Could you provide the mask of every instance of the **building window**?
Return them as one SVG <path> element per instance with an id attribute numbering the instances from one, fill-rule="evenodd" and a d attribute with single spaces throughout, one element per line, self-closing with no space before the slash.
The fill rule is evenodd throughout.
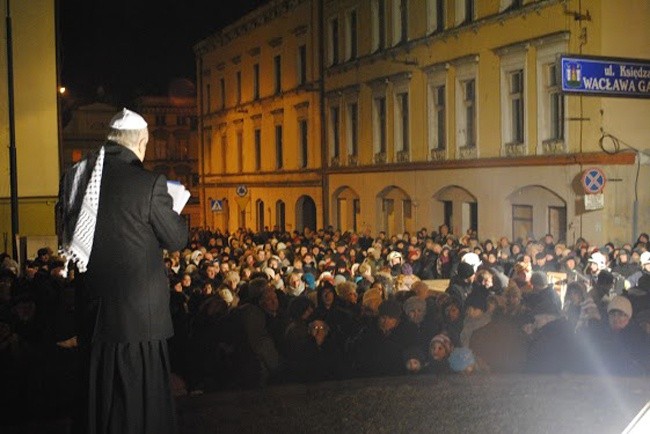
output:
<path id="1" fill-rule="evenodd" d="M 352 60 L 357 58 L 358 54 L 358 40 L 357 17 L 357 9 L 353 9 L 348 12 L 347 18 L 347 22 L 348 28 L 346 34 L 346 56 L 347 60 Z"/>
<path id="2" fill-rule="evenodd" d="M 463 133 L 464 139 L 460 143 L 461 146 L 470 147 L 476 146 L 476 98 L 475 79 L 470 79 L 461 82 L 462 101 L 460 125 Z"/>
<path id="3" fill-rule="evenodd" d="M 431 33 L 443 31 L 445 27 L 445 0 L 427 0 L 427 33 Z"/>
<path id="4" fill-rule="evenodd" d="M 205 104 L 204 113 L 210 113 L 211 109 L 211 91 L 210 84 L 206 84 L 205 91 Z"/>
<path id="5" fill-rule="evenodd" d="M 276 165 L 276 169 L 283 169 L 283 130 L 282 125 L 275 125 L 275 131 Z"/>
<path id="6" fill-rule="evenodd" d="M 330 129 L 329 133 L 330 137 L 330 148 L 332 157 L 338 159 L 340 156 L 340 114 L 339 107 L 335 106 L 330 108 Z"/>
<path id="7" fill-rule="evenodd" d="M 282 89 L 281 64 L 281 55 L 275 55 L 274 58 L 274 94 L 280 94 Z"/>
<path id="8" fill-rule="evenodd" d="M 475 17 L 475 0 L 456 0 L 456 15 L 456 25 L 461 25 L 470 23 L 474 21 Z"/>
<path id="9" fill-rule="evenodd" d="M 236 136 L 237 146 L 238 168 L 238 173 L 242 173 L 244 169 L 244 163 L 243 158 L 244 160 L 243 139 L 243 132 L 241 131 L 237 131 Z"/>
<path id="10" fill-rule="evenodd" d="M 164 115 L 156 115 L 155 120 L 156 127 L 157 126 L 165 126 L 166 124 L 166 116 Z"/>
<path id="11" fill-rule="evenodd" d="M 554 62 L 546 66 L 546 95 L 548 107 L 548 124 L 549 126 L 547 140 L 556 141 L 560 141 L 564 139 L 564 99 L 559 87 L 558 79 L 557 66 Z"/>
<path id="12" fill-rule="evenodd" d="M 396 152 L 400 152 L 409 153 L 409 103 L 408 92 L 404 92 L 396 94 L 395 101 L 395 148 Z"/>
<path id="13" fill-rule="evenodd" d="M 299 132 L 300 154 L 300 168 L 306 168 L 308 165 L 308 124 L 306 119 L 300 119 L 299 122 Z"/>
<path id="14" fill-rule="evenodd" d="M 511 123 L 510 134 L 510 141 L 513 143 L 524 143 L 524 77 L 523 70 L 519 70 L 513 71 L 508 74 L 509 88 L 509 107 Z"/>
<path id="15" fill-rule="evenodd" d="M 548 228 L 547 232 L 553 235 L 555 240 L 566 240 L 567 224 L 567 216 L 566 207 L 550 206 L 548 208 Z"/>
<path id="16" fill-rule="evenodd" d="M 239 104 L 241 103 L 242 95 L 241 90 L 242 82 L 241 71 L 237 71 L 236 74 L 236 103 Z"/>
<path id="17" fill-rule="evenodd" d="M 446 86 L 443 84 L 434 85 L 429 86 L 430 98 L 430 112 L 429 149 L 446 149 Z"/>
<path id="18" fill-rule="evenodd" d="M 499 11 L 502 12 L 515 9 L 521 7 L 523 3 L 523 0 L 501 0 L 500 2 L 500 6 Z"/>
<path id="19" fill-rule="evenodd" d="M 282 200 L 278 200 L 276 203 L 276 225 L 279 231 L 280 231 L 284 232 L 285 228 L 285 204 Z"/>
<path id="20" fill-rule="evenodd" d="M 253 100 L 258 100 L 260 97 L 260 79 L 259 72 L 260 74 L 259 64 L 254 64 L 253 67 Z"/>
<path id="21" fill-rule="evenodd" d="M 221 172 L 225 174 L 226 173 L 227 165 L 227 135 L 222 133 L 221 138 Z"/>
<path id="22" fill-rule="evenodd" d="M 394 8 L 394 17 L 393 21 L 394 25 L 393 30 L 393 39 L 394 45 L 408 41 L 408 0 L 397 0 L 393 2 Z"/>
<path id="23" fill-rule="evenodd" d="M 329 22 L 329 45 L 328 49 L 329 55 L 329 65 L 335 65 L 339 63 L 339 27 L 337 18 L 332 18 Z"/>
<path id="24" fill-rule="evenodd" d="M 226 93 L 225 80 L 224 78 L 220 78 L 220 84 L 221 104 L 221 109 L 224 109 L 226 106 Z"/>
<path id="25" fill-rule="evenodd" d="M 255 159 L 255 170 L 259 171 L 261 168 L 261 129 L 257 128 L 254 131 L 254 137 Z"/>
<path id="26" fill-rule="evenodd" d="M 358 156 L 358 104 L 355 102 L 347 105 L 347 123 L 347 140 L 348 156 Z"/>
<path id="27" fill-rule="evenodd" d="M 373 105 L 373 129 L 374 147 L 375 153 L 385 154 L 387 146 L 386 121 L 386 98 L 382 96 L 374 98 Z"/>
<path id="28" fill-rule="evenodd" d="M 533 206 L 527 205 L 512 205 L 512 240 L 525 240 L 529 237 L 533 236 Z"/>
<path id="29" fill-rule="evenodd" d="M 307 81 L 307 58 L 306 45 L 303 44 L 298 47 L 298 85 L 304 85 Z"/>
<path id="30" fill-rule="evenodd" d="M 372 45 L 373 51 L 383 50 L 386 46 L 386 0 L 374 0 L 372 4 Z"/>
<path id="31" fill-rule="evenodd" d="M 187 124 L 187 119 L 189 119 L 185 116 L 177 116 L 176 119 L 176 124 L 179 126 L 186 126 Z"/>
<path id="32" fill-rule="evenodd" d="M 260 232 L 264 231 L 265 213 L 264 202 L 260 199 L 259 198 L 256 202 L 256 223 L 257 231 Z"/>

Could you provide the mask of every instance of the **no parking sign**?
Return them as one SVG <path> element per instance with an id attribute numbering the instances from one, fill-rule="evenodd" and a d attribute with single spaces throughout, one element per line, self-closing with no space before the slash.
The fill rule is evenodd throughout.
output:
<path id="1" fill-rule="evenodd" d="M 597 194 L 602 192 L 606 183 L 606 177 L 603 171 L 598 168 L 592 167 L 584 171 L 581 179 L 583 188 L 586 194 Z"/>

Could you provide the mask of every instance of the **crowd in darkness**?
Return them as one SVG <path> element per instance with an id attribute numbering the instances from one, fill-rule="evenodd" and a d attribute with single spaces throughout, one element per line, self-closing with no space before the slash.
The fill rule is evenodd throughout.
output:
<path id="1" fill-rule="evenodd" d="M 479 240 L 474 231 L 456 237 L 444 224 L 435 230 L 395 235 L 343 232 L 332 229 L 288 233 L 277 229 L 255 233 L 242 229 L 232 233 L 194 229 L 184 251 L 166 252 L 174 335 L 169 341 L 171 368 L 180 389 L 191 394 L 217 390 L 251 388 L 286 382 L 310 382 L 368 376 L 433 374 L 538 373 L 549 374 L 568 373 L 641 376 L 650 374 L 650 244 L 646 233 L 630 244 L 595 246 L 580 238 L 571 246 L 548 235 L 539 240 Z M 78 358 L 75 325 L 74 272 L 62 277 L 63 261 L 45 247 L 21 268 L 6 253 L 1 259 L 0 294 L 0 408 L 17 417 L 32 409 L 59 415 L 68 409 L 75 391 Z M 444 281 L 445 288 L 431 289 Z M 114 273 L 120 273 L 118 259 Z"/>

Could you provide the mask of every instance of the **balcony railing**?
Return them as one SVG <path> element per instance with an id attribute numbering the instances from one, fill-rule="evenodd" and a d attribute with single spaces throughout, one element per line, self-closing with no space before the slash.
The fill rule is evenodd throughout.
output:
<path id="1" fill-rule="evenodd" d="M 567 150 L 566 148 L 566 144 L 563 140 L 557 139 L 547 140 L 543 141 L 542 146 L 542 150 L 544 155 L 566 154 Z"/>
<path id="2" fill-rule="evenodd" d="M 348 165 L 353 166 L 357 166 L 358 164 L 358 155 L 348 155 L 347 160 L 348 158 Z"/>
<path id="3" fill-rule="evenodd" d="M 386 159 L 386 154 L 385 152 L 381 152 L 379 153 L 375 153 L 374 156 L 374 160 L 375 164 L 382 164 L 386 163 L 387 157 Z"/>
<path id="4" fill-rule="evenodd" d="M 446 160 L 447 156 L 446 149 L 443 149 L 435 148 L 430 150 L 430 160 L 433 161 L 442 161 Z"/>
<path id="5" fill-rule="evenodd" d="M 410 160 L 410 154 L 408 150 L 402 150 L 397 152 L 396 157 L 397 162 L 409 162 Z"/>
<path id="6" fill-rule="evenodd" d="M 477 158 L 478 153 L 477 151 L 477 147 L 475 146 L 464 146 L 459 148 L 458 157 L 460 159 L 473 159 Z"/>
<path id="7" fill-rule="evenodd" d="M 523 156 L 527 154 L 527 149 L 525 143 L 506 143 L 504 149 L 505 155 L 508 157 L 516 157 Z"/>
<path id="8" fill-rule="evenodd" d="M 332 158 L 331 156 L 330 165 L 332 167 L 339 167 L 341 164 L 340 157 L 338 156 L 333 156 Z"/>

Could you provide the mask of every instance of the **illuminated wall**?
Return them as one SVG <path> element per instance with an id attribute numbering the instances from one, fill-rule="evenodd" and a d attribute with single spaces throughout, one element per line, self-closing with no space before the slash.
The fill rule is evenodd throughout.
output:
<path id="1" fill-rule="evenodd" d="M 199 154 L 199 169 L 203 186 L 201 190 L 204 224 L 209 227 L 234 230 L 239 227 L 253 228 L 281 226 L 288 230 L 322 226 L 322 188 L 318 78 L 318 36 L 313 27 L 317 16 L 317 2 L 303 1 L 273 1 L 249 14 L 196 46 L 202 150 Z M 247 195 L 237 196 L 237 188 L 245 186 Z M 217 199 L 221 205 L 219 210 L 213 211 L 210 206 Z"/>
<path id="2" fill-rule="evenodd" d="M 27 2 L 13 0 L 11 6 L 13 35 L 15 114 L 19 208 L 19 230 L 21 235 L 51 235 L 55 233 L 54 210 L 59 183 L 56 68 L 55 51 L 55 13 L 54 0 L 35 0 Z M 3 39 L 0 49 L 0 98 L 3 102 L 0 106 L 0 190 L 0 231 L 4 237 L 11 239 L 10 183 L 9 176 L 9 122 L 7 72 L 6 27 L 4 18 L 0 24 Z M 0 250 L 11 249 L 11 244 L 1 244 Z"/>
<path id="3" fill-rule="evenodd" d="M 601 128 L 633 147 L 648 149 L 650 99 L 566 96 L 558 92 L 556 60 L 561 53 L 650 59 L 649 2 L 642 0 L 607 1 L 549 0 L 458 0 L 364 1 L 340 0 L 320 2 L 273 1 L 196 46 L 203 132 L 201 169 L 205 187 L 206 225 L 234 228 L 242 221 L 254 229 L 254 208 L 245 220 L 232 212 L 235 186 L 245 183 L 255 186 L 255 198 L 273 215 L 273 204 L 287 195 L 294 201 L 306 186 L 318 191 L 318 177 L 322 177 L 323 204 L 318 204 L 319 224 L 326 220 L 343 229 L 400 232 L 449 223 L 458 235 L 470 227 L 478 230 L 481 238 L 528 236 L 539 238 L 550 232 L 570 243 L 583 236 L 594 244 L 631 242 L 639 232 L 650 229 L 649 166 L 645 157 L 637 169 L 634 152 L 605 153 L 601 146 Z M 294 170 L 300 154 L 295 131 L 289 133 L 285 158 L 289 162 L 278 171 L 273 148 L 273 127 L 292 119 L 298 108 L 309 106 L 309 120 L 324 119 L 322 148 L 314 130 L 311 156 L 307 170 Z M 302 35 L 308 35 L 309 81 L 318 81 L 319 41 L 324 49 L 323 110 L 314 95 L 303 93 L 295 78 L 296 45 Z M 609 180 L 604 190 L 604 209 L 586 210 L 580 180 L 584 169 L 599 167 Z M 264 161 L 256 168 L 250 154 L 255 127 L 262 131 Z M 273 61 L 281 53 L 284 74 L 281 94 L 273 96 Z M 260 101 L 251 98 L 253 64 L 262 66 Z M 231 212 L 210 214 L 209 199 L 224 199 Z M 242 130 L 246 157 L 240 165 L 237 130 Z M 295 194 L 292 187 L 301 181 L 302 185 Z"/>

